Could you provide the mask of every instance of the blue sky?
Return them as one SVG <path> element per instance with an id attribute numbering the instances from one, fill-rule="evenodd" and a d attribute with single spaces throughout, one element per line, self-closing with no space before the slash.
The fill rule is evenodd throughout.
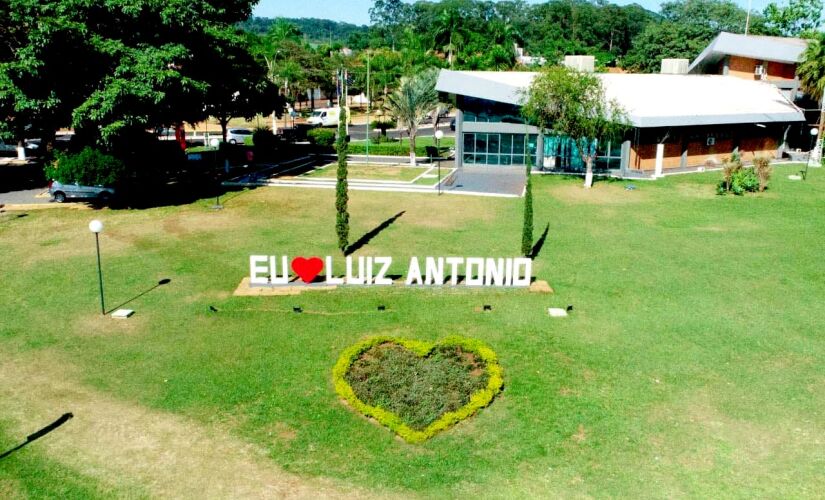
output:
<path id="1" fill-rule="evenodd" d="M 261 0 L 254 10 L 254 15 L 266 17 L 311 17 L 344 21 L 357 24 L 369 24 L 369 18 L 368 10 L 373 4 L 373 0 Z M 612 0 L 616 3 L 622 5 L 632 3 L 637 3 L 653 11 L 658 11 L 660 0 Z M 771 0 L 752 0 L 752 9 L 761 11 Z M 749 0 L 734 0 L 746 8 Z M 540 3 L 545 0 L 528 0 L 529 3 Z M 785 3 L 780 0 L 776 3 Z"/>

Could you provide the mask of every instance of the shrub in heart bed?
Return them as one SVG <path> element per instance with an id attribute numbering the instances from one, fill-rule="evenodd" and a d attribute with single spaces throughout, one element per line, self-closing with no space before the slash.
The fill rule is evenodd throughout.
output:
<path id="1" fill-rule="evenodd" d="M 408 442 L 419 443 L 467 418 L 490 403 L 503 386 L 502 371 L 494 352 L 482 341 L 461 337 L 448 337 L 437 343 L 430 343 L 390 337 L 372 337 L 348 348 L 342 354 L 332 372 L 336 392 L 355 409 L 391 429 Z"/>

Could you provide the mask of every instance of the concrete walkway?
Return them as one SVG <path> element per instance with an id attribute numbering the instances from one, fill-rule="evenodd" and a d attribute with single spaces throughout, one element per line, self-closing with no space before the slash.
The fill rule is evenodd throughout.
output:
<path id="1" fill-rule="evenodd" d="M 369 191 L 444 194 L 498 197 L 519 197 L 523 195 L 525 184 L 525 175 L 522 167 L 464 167 L 456 169 L 453 161 L 441 161 L 442 176 L 452 173 L 443 179 L 440 191 L 436 184 L 418 184 L 411 182 L 349 179 L 348 188 L 354 191 Z M 242 187 L 262 186 L 335 189 L 336 183 L 334 179 L 300 177 L 300 174 L 311 170 L 324 162 L 312 157 L 306 157 L 279 164 L 268 165 L 254 173 L 235 178 L 224 182 L 223 186 Z M 437 165 L 423 163 L 419 166 L 431 166 L 430 175 L 435 174 Z M 403 160 L 407 161 L 406 157 L 397 159 L 393 163 Z"/>
<path id="2" fill-rule="evenodd" d="M 445 192 L 458 194 L 465 193 L 472 193 L 505 196 L 521 196 L 524 191 L 526 180 L 524 167 L 471 167 L 465 166 L 458 169 L 452 177 L 442 188 Z"/>

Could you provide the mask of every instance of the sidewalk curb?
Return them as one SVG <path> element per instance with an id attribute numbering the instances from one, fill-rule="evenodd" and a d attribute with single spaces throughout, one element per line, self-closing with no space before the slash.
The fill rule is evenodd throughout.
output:
<path id="1" fill-rule="evenodd" d="M 72 203 L 68 204 L 46 203 L 41 204 L 5 204 L 7 205 L 0 204 L 0 211 L 28 211 L 52 209 L 58 209 L 60 208 L 78 210 L 90 210 L 93 208 L 87 204 L 82 204 Z"/>

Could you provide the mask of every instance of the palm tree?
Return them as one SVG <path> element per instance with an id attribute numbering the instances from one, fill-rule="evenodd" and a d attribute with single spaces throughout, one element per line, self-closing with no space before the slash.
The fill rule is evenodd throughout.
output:
<path id="1" fill-rule="evenodd" d="M 402 78 L 398 89 L 387 96 L 386 105 L 387 110 L 395 119 L 399 125 L 407 129 L 409 135 L 410 149 L 410 166 L 416 166 L 416 158 L 415 145 L 418 129 L 422 122 L 439 104 L 438 94 L 435 88 L 438 73 L 438 69 L 430 69 L 414 76 Z"/>
<path id="2" fill-rule="evenodd" d="M 443 42 L 443 49 L 448 52 L 448 61 L 451 69 L 453 66 L 453 58 L 456 47 L 462 39 L 461 34 L 457 32 L 462 22 L 461 15 L 456 8 L 448 6 L 438 16 L 435 28 L 436 31 L 435 36 L 436 42 Z"/>
<path id="3" fill-rule="evenodd" d="M 811 96 L 820 99 L 821 108 L 819 122 L 819 131 L 816 149 L 817 155 L 821 160 L 823 133 L 825 130 L 825 33 L 818 32 L 813 34 L 803 55 L 803 60 L 798 69 L 798 74 L 803 90 Z"/>

